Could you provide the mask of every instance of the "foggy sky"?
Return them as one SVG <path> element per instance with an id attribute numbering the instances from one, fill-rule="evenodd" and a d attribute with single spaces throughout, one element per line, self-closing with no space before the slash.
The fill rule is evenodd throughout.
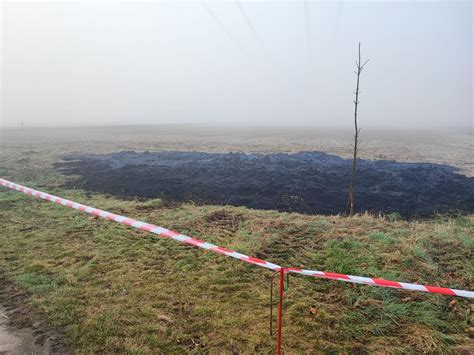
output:
<path id="1" fill-rule="evenodd" d="M 473 49 L 472 2 L 356 2 L 352 1 L 310 2 L 306 17 L 304 1 L 274 2 L 228 2 L 64 3 L 2 3 L 2 111 L 0 127 L 36 126 L 198 123 L 340 127 L 350 127 L 352 123 L 355 61 L 358 41 L 362 41 L 362 57 L 371 59 L 361 76 L 360 121 L 361 127 L 472 127 L 472 53 Z"/>

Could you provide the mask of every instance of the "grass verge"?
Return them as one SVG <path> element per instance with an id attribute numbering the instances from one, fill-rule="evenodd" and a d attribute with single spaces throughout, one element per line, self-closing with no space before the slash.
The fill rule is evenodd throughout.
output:
<path id="1" fill-rule="evenodd" d="M 79 352 L 118 352 L 141 353 L 170 352 L 273 352 L 275 340 L 268 335 L 269 271 L 172 241 L 155 238 L 144 232 L 134 230 L 1 188 L 0 193 L 0 268 L 5 275 L 28 293 L 30 302 L 48 317 L 47 321 L 63 330 L 68 342 Z M 124 201 L 107 196 L 57 188 L 49 192 L 97 207 L 174 229 L 207 241 L 283 265 L 468 289 L 473 289 L 474 217 L 440 218 L 427 221 L 401 221 L 396 218 L 386 219 L 363 215 L 352 218 L 309 216 L 232 207 L 181 205 L 170 208 L 154 202 Z M 463 299 L 293 276 L 284 304 L 284 350 L 289 353 L 314 352 L 391 352 L 457 353 L 470 339 L 465 329 L 471 327 L 470 302 Z"/>

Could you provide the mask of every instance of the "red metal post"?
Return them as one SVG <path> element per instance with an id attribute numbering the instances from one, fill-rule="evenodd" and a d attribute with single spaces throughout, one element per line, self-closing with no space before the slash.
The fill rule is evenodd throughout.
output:
<path id="1" fill-rule="evenodd" d="M 282 307 L 283 303 L 284 285 L 284 268 L 280 268 L 280 279 L 279 296 L 278 317 L 278 323 L 277 344 L 277 355 L 281 355 L 281 349 L 282 327 Z"/>

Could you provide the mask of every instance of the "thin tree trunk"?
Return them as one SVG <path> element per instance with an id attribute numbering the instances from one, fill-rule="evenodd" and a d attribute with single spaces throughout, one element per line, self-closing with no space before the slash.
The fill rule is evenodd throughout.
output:
<path id="1" fill-rule="evenodd" d="M 357 116 L 358 112 L 358 106 L 360 75 L 365 65 L 367 64 L 368 60 L 363 64 L 361 64 L 361 45 L 359 41 L 358 50 L 358 61 L 356 61 L 357 71 L 355 72 L 357 76 L 357 80 L 355 93 L 354 108 L 354 133 L 353 158 L 352 163 L 351 178 L 350 182 L 349 189 L 348 203 L 346 209 L 346 215 L 350 216 L 354 216 L 354 194 L 353 194 L 355 183 L 357 167 L 357 159 L 359 139 L 360 128 L 358 126 Z"/>

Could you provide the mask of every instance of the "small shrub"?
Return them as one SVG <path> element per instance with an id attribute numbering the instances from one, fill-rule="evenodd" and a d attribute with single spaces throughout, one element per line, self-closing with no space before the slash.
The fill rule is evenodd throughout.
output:
<path id="1" fill-rule="evenodd" d="M 393 212 L 386 215 L 386 219 L 390 221 L 391 222 L 399 221 L 402 220 L 402 217 L 400 213 L 398 212 Z"/>

